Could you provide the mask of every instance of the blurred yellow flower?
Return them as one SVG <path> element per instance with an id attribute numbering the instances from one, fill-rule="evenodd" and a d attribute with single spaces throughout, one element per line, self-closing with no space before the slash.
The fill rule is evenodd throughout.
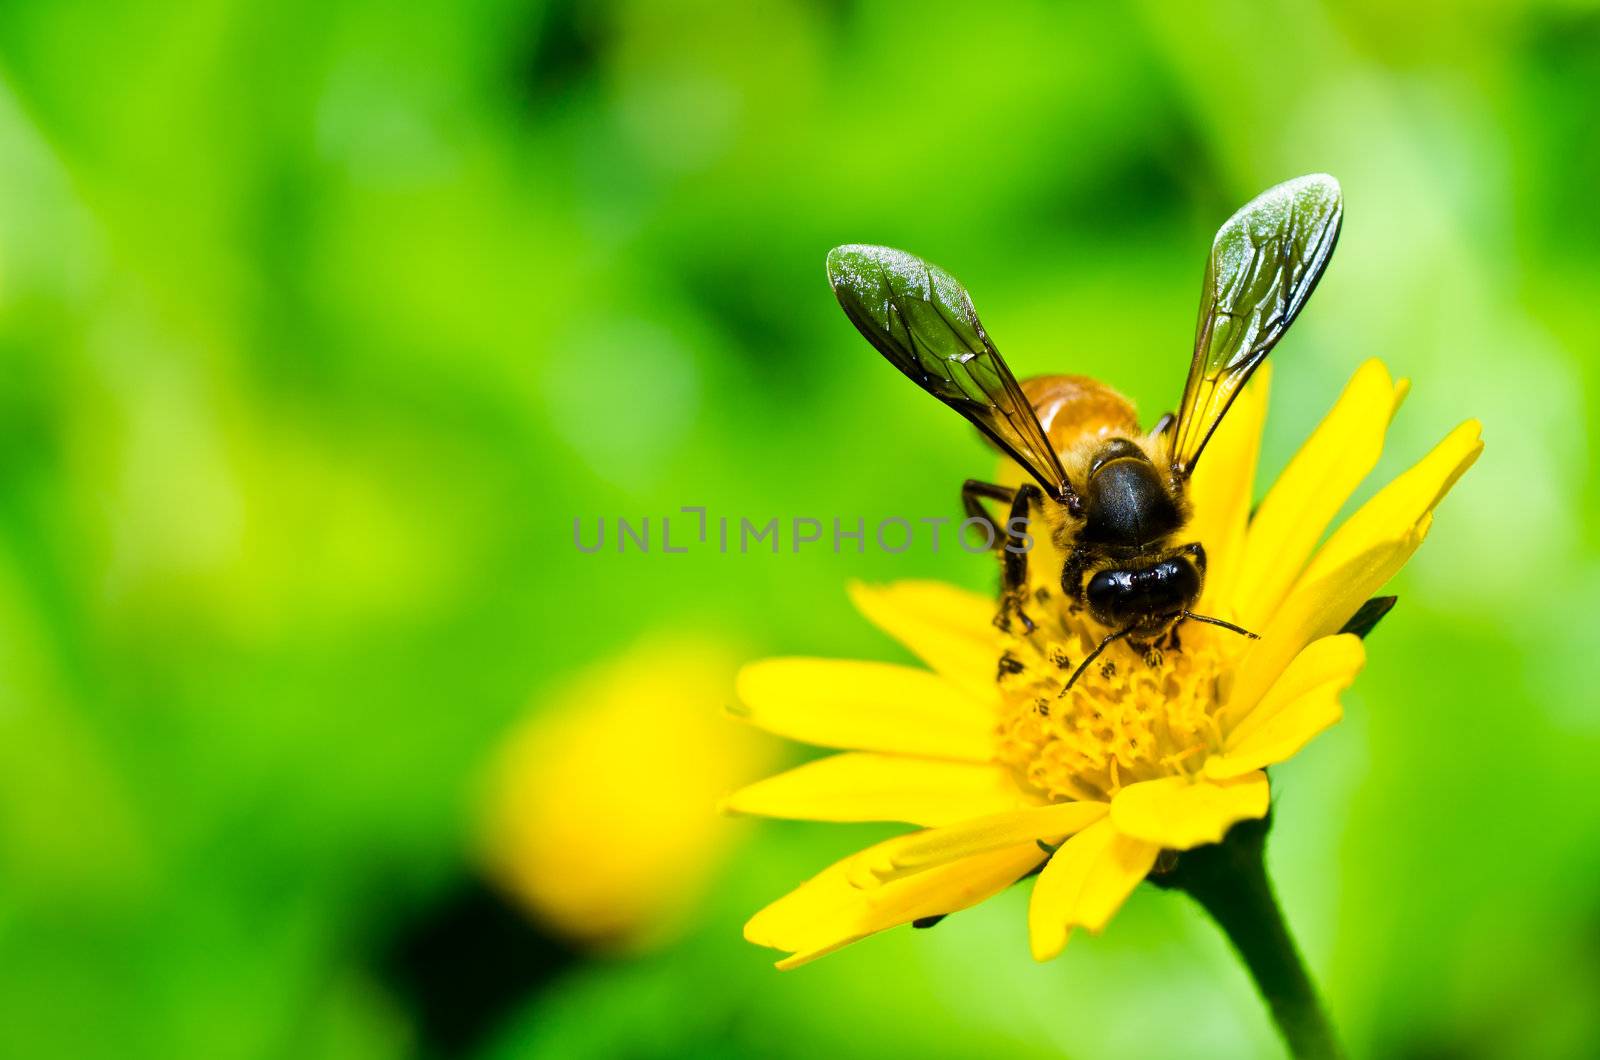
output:
<path id="1" fill-rule="evenodd" d="M 677 638 L 646 643 L 595 668 L 533 711 L 506 739 L 487 771 L 481 818 L 480 855 L 493 879 L 558 934 L 593 950 L 635 952 L 669 940 L 702 893 L 731 838 L 730 822 L 714 814 L 718 797 L 771 767 L 774 749 L 768 738 L 727 724 L 705 705 L 728 697 L 735 666 L 727 649 L 699 640 Z"/>
<path id="2" fill-rule="evenodd" d="M 1481 451 L 1479 424 L 1469 420 L 1361 507 L 1317 547 L 1333 518 L 1377 462 L 1389 421 L 1407 390 L 1376 359 L 1363 365 L 1252 516 L 1250 502 L 1267 392 L 1265 373 L 1242 394 L 1193 479 L 1194 533 L 1211 558 L 1200 610 L 1261 633 L 1258 642 L 1203 624 L 1183 625 L 1180 650 L 1143 653 L 1118 643 L 1063 696 L 1067 677 L 1100 638 L 1079 614 L 1038 610 L 1039 631 L 1030 636 L 1004 634 L 993 625 L 994 601 L 937 583 L 911 582 L 851 590 L 859 610 L 925 661 L 932 671 L 874 662 L 789 658 L 755 662 L 738 676 L 739 713 L 759 728 L 812 744 L 846 750 L 739 790 L 723 804 L 733 812 L 825 821 L 895 821 L 924 826 L 842 860 L 757 914 L 745 927 L 747 940 L 789 952 L 780 969 L 802 964 L 882 929 L 972 906 L 1037 869 L 1028 918 L 1033 955 L 1041 961 L 1059 954 L 1075 926 L 1099 932 L 1165 850 L 1180 851 L 1221 840 L 1233 822 L 1265 816 L 1270 801 L 1266 767 L 1289 757 L 1342 715 L 1338 697 L 1364 665 L 1363 641 L 1341 630 L 1360 606 L 1404 564 L 1428 531 L 1434 507 Z M 1040 586 L 1061 569 L 1059 558 L 1042 555 L 1029 564 Z"/>

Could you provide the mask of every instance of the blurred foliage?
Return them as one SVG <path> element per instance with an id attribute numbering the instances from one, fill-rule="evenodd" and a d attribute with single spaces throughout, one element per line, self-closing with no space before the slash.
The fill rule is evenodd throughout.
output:
<path id="1" fill-rule="evenodd" d="M 1467 414 L 1483 418 L 1489 447 L 1405 575 L 1341 725 L 1281 771 L 1272 860 L 1286 905 L 1348 1042 L 1359 1055 L 1574 1055 L 1600 1038 L 1600 819 L 1594 815 L 1600 483 L 1592 465 L 1600 414 L 1599 12 L 1584 2 L 996 5 L 470 1 L 456 4 L 19 2 L 0 5 L 0 998 L 0 1056 L 399 1056 L 416 1048 L 415 1015 L 375 970 L 389 941 L 470 875 L 475 784 L 526 708 L 651 632 L 694 633 L 740 653 L 893 654 L 844 601 L 846 579 L 934 576 L 983 587 L 992 567 L 963 553 L 578 554 L 571 521 L 666 515 L 693 504 L 733 518 L 957 515 L 955 485 L 992 465 L 972 434 L 875 358 L 839 315 L 821 274 L 824 250 L 847 240 L 903 245 L 953 270 L 1020 374 L 1067 369 L 1106 377 L 1155 415 L 1177 400 L 1210 233 L 1235 205 L 1280 178 L 1325 169 L 1344 181 L 1348 220 L 1327 280 L 1279 354 L 1265 465 L 1275 471 L 1364 356 L 1416 380 L 1380 471 L 1392 474 Z M 1028 960 L 1020 889 L 925 932 L 897 931 L 785 976 L 738 936 L 747 913 L 878 832 L 774 823 L 755 829 L 676 942 L 645 957 L 584 962 L 523 1000 L 490 1044 L 492 1055 L 1271 1055 L 1276 1047 L 1257 1001 L 1214 930 L 1178 899 L 1143 890 L 1108 932 L 1042 967 Z"/>

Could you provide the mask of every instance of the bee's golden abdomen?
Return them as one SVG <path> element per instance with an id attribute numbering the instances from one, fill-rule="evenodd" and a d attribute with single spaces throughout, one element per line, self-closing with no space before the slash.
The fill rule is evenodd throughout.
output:
<path id="1" fill-rule="evenodd" d="M 1083 448 L 1085 442 L 1096 442 L 1113 437 L 1137 437 L 1140 433 L 1135 409 L 1127 399 L 1107 385 L 1089 377 L 1073 375 L 1048 375 L 1024 379 L 1020 385 L 1057 453 L 1064 455 Z"/>

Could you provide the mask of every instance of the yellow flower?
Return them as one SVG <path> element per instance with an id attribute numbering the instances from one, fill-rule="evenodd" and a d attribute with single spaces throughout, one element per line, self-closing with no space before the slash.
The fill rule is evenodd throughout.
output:
<path id="1" fill-rule="evenodd" d="M 644 642 L 580 675 L 571 686 L 539 702 L 510 732 L 486 768 L 479 804 L 478 854 L 493 879 L 548 928 L 588 949 L 637 953 L 671 940 L 695 905 L 732 838 L 728 824 L 708 812 L 719 795 L 770 768 L 773 756 L 768 738 L 727 725 L 705 710 L 707 700 L 724 699 L 734 670 L 728 650 L 710 640 L 681 636 Z"/>
<path id="2" fill-rule="evenodd" d="M 1193 531 L 1211 559 L 1200 610 L 1261 633 L 1259 642 L 1197 622 L 1180 627 L 1181 647 L 1157 653 L 1117 643 L 1062 696 L 1066 679 L 1100 637 L 1084 618 L 1059 607 L 1030 607 L 1039 631 L 1025 637 L 994 628 L 995 602 L 936 582 L 852 588 L 858 609 L 920 657 L 932 670 L 861 661 L 770 659 L 745 667 L 738 680 L 739 713 L 755 726 L 810 744 L 845 750 L 739 790 L 724 802 L 730 811 L 774 817 L 834 821 L 897 821 L 923 827 L 843 859 L 757 914 L 745 927 L 747 940 L 791 953 L 778 967 L 800 965 L 879 930 L 972 906 L 1041 867 L 1030 898 L 1029 925 L 1033 955 L 1042 961 L 1059 954 L 1075 926 L 1098 933 L 1163 853 L 1220 841 L 1233 823 L 1267 814 L 1270 792 L 1266 768 L 1291 756 L 1341 716 L 1339 697 L 1365 663 L 1362 640 L 1341 630 L 1360 606 L 1404 564 L 1430 528 L 1433 508 L 1481 451 L 1479 424 L 1468 420 L 1360 508 L 1317 547 L 1331 521 L 1377 462 L 1389 421 L 1407 390 L 1375 359 L 1359 368 L 1337 403 L 1286 468 L 1252 516 L 1249 508 L 1267 390 L 1265 372 L 1247 388 L 1219 429 L 1192 483 Z M 1028 564 L 1040 587 L 1060 572 L 1060 561 L 1040 542 Z"/>

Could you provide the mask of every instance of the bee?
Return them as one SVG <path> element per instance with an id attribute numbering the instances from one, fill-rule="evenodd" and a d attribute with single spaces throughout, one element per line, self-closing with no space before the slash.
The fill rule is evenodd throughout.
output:
<path id="1" fill-rule="evenodd" d="M 1342 218 L 1342 189 L 1333 177 L 1314 173 L 1274 186 L 1239 209 L 1217 232 L 1206 264 L 1194 350 L 1178 410 L 1142 432 L 1132 404 L 1109 386 L 1084 376 L 1056 375 L 1016 380 L 983 326 L 965 289 L 947 272 L 903 251 L 872 245 L 840 245 L 826 258 L 829 281 L 848 319 L 885 358 L 922 388 L 966 418 L 1035 480 L 1015 488 L 969 479 L 960 492 L 968 516 L 986 518 L 985 501 L 1010 505 L 1006 533 L 995 538 L 1004 555 L 998 627 L 1030 634 L 1037 628 L 1027 613 L 1028 549 L 1009 544 L 1038 512 L 1064 559 L 1059 583 L 1067 598 L 1107 632 L 1065 685 L 1063 693 L 1110 644 L 1123 639 L 1150 652 L 1184 620 L 1209 623 L 1252 638 L 1256 635 L 1220 618 L 1195 613 L 1206 574 L 1206 550 L 1186 532 L 1192 512 L 1187 485 L 1208 442 L 1238 394 L 1304 307 L 1334 251 Z"/>

